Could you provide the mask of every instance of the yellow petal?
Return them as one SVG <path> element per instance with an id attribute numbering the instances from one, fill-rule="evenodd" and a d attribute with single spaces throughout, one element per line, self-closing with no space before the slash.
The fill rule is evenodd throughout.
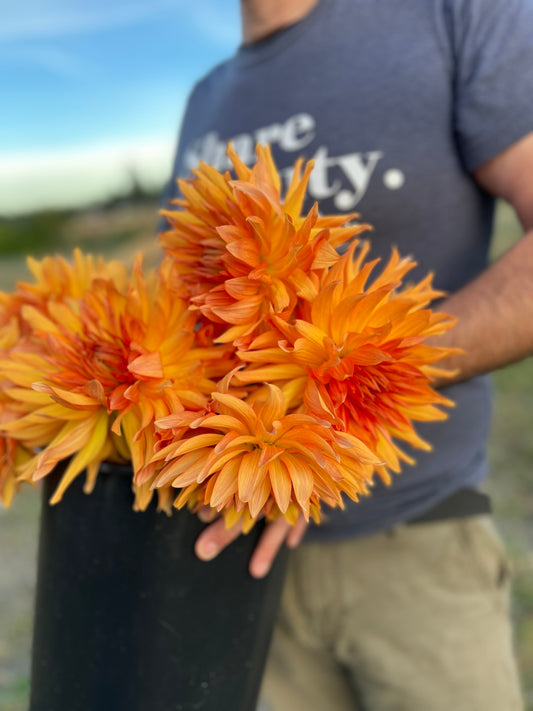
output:
<path id="1" fill-rule="evenodd" d="M 105 412 L 99 415 L 94 424 L 91 435 L 87 442 L 71 461 L 61 479 L 59 484 L 50 500 L 50 504 L 55 504 L 60 501 L 64 492 L 70 484 L 87 465 L 97 459 L 106 442 L 108 430 L 108 418 Z"/>

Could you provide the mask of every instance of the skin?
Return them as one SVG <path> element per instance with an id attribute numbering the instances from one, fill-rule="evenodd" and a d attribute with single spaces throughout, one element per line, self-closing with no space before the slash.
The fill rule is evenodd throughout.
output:
<path id="1" fill-rule="evenodd" d="M 533 179 L 533 134 L 532 132 L 477 169 L 473 176 L 480 186 L 492 195 L 504 199 L 512 205 L 524 229 L 524 237 L 474 280 L 448 298 L 442 305 L 442 310 L 459 318 L 453 330 L 434 342 L 438 345 L 460 347 L 465 353 L 448 358 L 446 367 L 455 373 L 445 383 L 458 382 L 497 369 L 533 354 L 533 330 L 529 326 L 533 319 Z M 274 32 L 303 18 L 316 4 L 317 0 L 241 0 L 242 35 L 245 44 L 261 40 Z M 293 528 L 282 518 L 268 525 L 250 560 L 249 571 L 253 578 L 262 578 L 267 574 L 282 544 L 294 548 L 302 541 L 307 525 L 302 516 Z M 239 526 L 226 530 L 223 519 L 218 519 L 204 530 L 197 540 L 195 550 L 200 560 L 211 560 L 240 535 Z M 211 521 L 211 514 L 206 510 L 199 514 L 203 521 Z"/>
<path id="2" fill-rule="evenodd" d="M 241 12 L 241 23 L 242 37 L 244 44 L 254 43 L 285 27 L 295 23 L 307 15 L 319 0 L 241 0 L 240 8 Z"/>
<path id="3" fill-rule="evenodd" d="M 533 314 L 533 182 L 531 176 L 533 169 L 533 132 L 520 140 L 475 171 L 474 178 L 487 192 L 504 199 L 513 206 L 524 229 L 523 238 L 474 280 L 448 298 L 442 305 L 443 310 L 458 317 L 458 324 L 439 342 L 443 345 L 459 346 L 465 354 L 449 358 L 446 367 L 459 371 L 450 382 L 458 382 L 483 373 L 489 372 L 522 359 L 533 353 L 533 330 L 527 327 Z"/>

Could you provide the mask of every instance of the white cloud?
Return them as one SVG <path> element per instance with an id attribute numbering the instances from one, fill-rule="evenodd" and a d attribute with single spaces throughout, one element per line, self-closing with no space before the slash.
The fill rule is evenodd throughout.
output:
<path id="1" fill-rule="evenodd" d="M 7 44 L 0 48 L 0 59 L 6 66 L 13 65 L 30 65 L 50 73 L 67 77 L 87 76 L 87 63 L 85 59 L 82 63 L 79 58 L 71 53 L 52 46 L 37 46 L 28 44 L 23 47 Z"/>
<path id="2" fill-rule="evenodd" d="M 13 4 L 6 10 L 2 9 L 2 20 L 0 24 L 0 39 L 13 41 L 40 38 L 46 38 L 77 34 L 82 34 L 136 24 L 152 16 L 156 16 L 171 5 L 170 0 L 158 0 L 151 3 L 145 2 L 114 4 L 110 6 L 102 2 L 93 2 L 91 7 L 73 7 L 71 3 L 65 3 L 60 0 L 49 0 L 45 3 L 26 0 L 26 2 Z"/>
<path id="3" fill-rule="evenodd" d="M 84 206 L 122 192 L 130 187 L 132 171 L 147 186 L 156 188 L 163 185 L 169 177 L 175 149 L 175 136 L 146 138 L 119 143 L 115 142 L 55 151 L 0 153 L 0 215 L 18 215 L 36 209 Z"/>
<path id="4" fill-rule="evenodd" d="M 112 5 L 105 0 L 92 0 L 90 7 L 80 0 L 76 3 L 68 0 L 23 0 L 2 9 L 2 15 L 0 25 L 0 40 L 11 41 L 54 38 L 107 30 L 138 24 L 151 18 L 156 18 L 188 23 L 192 21 L 200 33 L 212 41 L 225 46 L 234 46 L 238 40 L 239 30 L 236 11 L 227 12 L 228 1 L 216 4 L 211 0 L 140 0 L 135 2 L 115 1 Z"/>

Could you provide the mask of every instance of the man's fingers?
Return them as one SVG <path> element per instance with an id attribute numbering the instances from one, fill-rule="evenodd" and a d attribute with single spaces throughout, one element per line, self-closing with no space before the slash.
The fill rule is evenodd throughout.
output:
<path id="1" fill-rule="evenodd" d="M 250 561 L 249 570 L 253 578 L 262 578 L 267 575 L 278 552 L 292 526 L 281 517 L 280 517 L 267 525 L 255 549 Z"/>
<path id="2" fill-rule="evenodd" d="M 253 578 L 263 578 L 268 574 L 276 556 L 285 541 L 290 548 L 296 547 L 301 541 L 307 528 L 307 524 L 301 515 L 295 526 L 291 526 L 284 518 L 280 517 L 274 521 L 267 524 L 259 540 L 250 560 L 249 571 Z M 241 526 L 240 522 L 236 524 L 230 529 L 226 529 L 224 519 L 219 517 L 215 522 L 208 526 L 200 535 L 195 544 L 195 553 L 201 560 L 208 561 L 214 558 L 241 534 Z M 204 511 L 200 511 L 198 515 L 204 515 Z"/>
<path id="3" fill-rule="evenodd" d="M 207 561 L 211 560 L 240 535 L 242 526 L 238 523 L 230 529 L 226 529 L 224 518 L 219 518 L 202 532 L 195 543 L 195 554 L 202 560 Z"/>
<path id="4" fill-rule="evenodd" d="M 298 546 L 301 542 L 303 538 L 308 527 L 308 524 L 301 514 L 296 524 L 292 527 L 287 536 L 286 545 L 290 548 L 294 548 Z"/>

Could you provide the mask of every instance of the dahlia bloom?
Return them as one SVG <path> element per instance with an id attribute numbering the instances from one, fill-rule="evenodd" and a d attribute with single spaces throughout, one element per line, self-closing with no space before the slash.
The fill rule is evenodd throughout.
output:
<path id="1" fill-rule="evenodd" d="M 25 337 L 0 357 L 0 378 L 3 398 L 8 402 L 7 411 L 18 415 L 5 418 L 0 427 L 4 434 L 20 442 L 27 448 L 41 450 L 18 468 L 18 480 L 35 481 L 45 476 L 62 460 L 71 458 L 51 502 L 56 503 L 72 480 L 83 470 L 87 470 L 87 491 L 93 488 L 100 463 L 105 460 L 131 460 L 135 474 L 136 508 L 145 509 L 151 498 L 150 481 L 157 467 L 148 463 L 157 437 L 152 424 L 155 419 L 185 408 L 203 408 L 214 385 L 206 375 L 209 360 L 219 360 L 223 349 L 195 347 L 195 316 L 169 285 L 164 264 L 159 272 L 143 276 L 139 258 L 126 285 L 120 288 L 113 278 L 95 275 L 78 298 L 66 297 L 21 306 L 19 317 Z"/>
<path id="2" fill-rule="evenodd" d="M 119 289 L 124 289 L 128 282 L 128 273 L 126 267 L 117 261 L 106 262 L 101 258 L 83 254 L 80 249 L 74 249 L 72 265 L 63 256 L 47 257 L 40 261 L 28 256 L 27 265 L 34 278 L 34 282 L 19 282 L 15 291 L 9 294 L 0 291 L 0 328 L 4 328 L 8 318 L 17 318 L 20 327 L 24 327 L 24 322 L 21 318 L 21 311 L 24 306 L 31 306 L 44 313 L 49 302 L 61 302 L 67 299 L 80 298 L 91 286 L 94 280 L 99 279 L 111 280 Z"/>
<path id="3" fill-rule="evenodd" d="M 231 342 L 254 333 L 273 314 L 289 319 L 301 297 L 311 300 L 317 296 L 320 277 L 339 258 L 334 248 L 355 235 L 367 229 L 368 225 L 346 225 L 359 215 L 319 216 L 316 204 L 304 218 L 301 214 L 307 183 L 314 163 L 308 162 L 302 174 L 302 161 L 297 161 L 285 197 L 281 196 L 281 184 L 269 148 L 257 146 L 257 161 L 253 168 L 246 167 L 230 146 L 228 152 L 238 179 L 233 181 L 229 173 L 222 175 L 210 166 L 203 164 L 194 173 L 195 179 L 179 182 L 183 198 L 173 202 L 183 209 L 177 211 L 163 211 L 172 228 L 160 235 L 161 243 L 183 281 L 188 287 L 191 301 L 208 320 L 230 326 L 216 339 L 220 342 Z"/>
<path id="4" fill-rule="evenodd" d="M 427 337 L 442 334 L 453 326 L 455 320 L 446 314 L 433 312 L 427 307 L 432 300 L 444 295 L 431 287 L 431 275 L 419 283 L 400 289 L 401 279 L 417 265 L 411 258 L 400 258 L 396 249 L 379 275 L 368 283 L 378 261 L 364 262 L 370 245 L 354 241 L 348 250 L 322 279 L 320 292 L 313 302 L 300 302 L 300 317 L 290 324 L 276 317 L 273 322 L 278 329 L 252 343 L 249 349 L 239 351 L 239 357 L 251 365 L 236 375 L 236 380 L 244 385 L 263 378 L 272 382 L 289 377 L 299 380 L 303 390 L 302 396 L 303 410 L 328 423 L 337 430 L 350 433 L 364 442 L 383 461 L 377 470 L 386 482 L 390 481 L 389 469 L 399 473 L 401 460 L 411 464 L 415 461 L 399 447 L 396 440 L 401 440 L 416 448 L 429 450 L 431 446 L 417 435 L 413 422 L 445 419 L 446 415 L 438 406 L 452 406 L 451 401 L 431 388 L 431 377 L 447 373 L 433 367 L 432 363 L 456 351 L 423 344 Z"/>
<path id="5" fill-rule="evenodd" d="M 251 403 L 228 393 L 214 391 L 211 411 L 199 417 L 185 412 L 171 415 L 155 422 L 162 429 L 188 424 L 189 429 L 202 432 L 167 446 L 155 456 L 156 461 L 165 457 L 165 464 L 154 483 L 155 487 L 168 484 L 182 489 L 174 504 L 179 508 L 187 504 L 193 507 L 207 505 L 223 513 L 228 527 L 240 520 L 244 530 L 248 530 L 261 512 L 274 519 L 281 514 L 293 524 L 301 511 L 308 521 L 310 514 L 317 523 L 320 519 L 320 502 L 343 507 L 342 492 L 355 499 L 368 493 L 368 483 L 379 460 L 365 444 L 351 434 L 337 432 L 325 422 L 311 415 L 288 413 L 282 389 L 274 385 L 267 385 L 258 392 Z"/>

